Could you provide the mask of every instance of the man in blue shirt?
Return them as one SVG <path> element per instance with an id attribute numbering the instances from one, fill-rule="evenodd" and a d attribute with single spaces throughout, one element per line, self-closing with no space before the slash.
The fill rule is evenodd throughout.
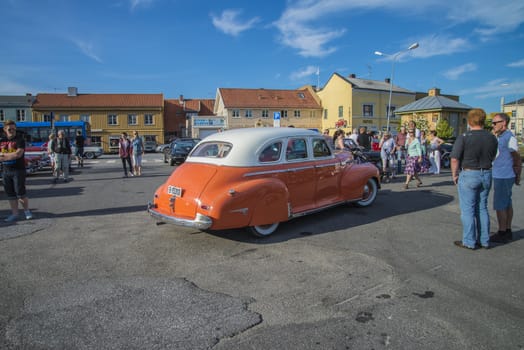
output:
<path id="1" fill-rule="evenodd" d="M 498 226 L 498 232 L 489 239 L 493 242 L 504 243 L 512 240 L 512 232 L 511 227 L 513 215 L 512 198 L 512 188 L 513 184 L 519 185 L 522 165 L 516 138 L 510 130 L 508 130 L 509 116 L 504 113 L 499 113 L 494 116 L 492 121 L 493 131 L 498 140 L 498 152 L 493 164 L 493 180 L 494 186 L 493 207 L 497 214 Z"/>

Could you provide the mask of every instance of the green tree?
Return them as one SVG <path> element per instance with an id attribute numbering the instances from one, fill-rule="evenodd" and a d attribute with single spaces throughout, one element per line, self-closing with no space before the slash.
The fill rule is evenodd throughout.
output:
<path id="1" fill-rule="evenodd" d="M 442 139 L 447 139 L 452 137 L 453 135 L 454 130 L 445 119 L 441 119 L 437 122 L 436 127 L 436 129 L 438 137 Z"/>

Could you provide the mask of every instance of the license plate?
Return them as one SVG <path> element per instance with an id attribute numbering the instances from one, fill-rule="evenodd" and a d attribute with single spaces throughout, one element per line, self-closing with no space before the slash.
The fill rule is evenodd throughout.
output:
<path id="1" fill-rule="evenodd" d="M 182 189 L 180 187 L 172 186 L 170 186 L 172 185 L 168 186 L 167 193 L 176 197 L 181 197 L 182 193 Z"/>

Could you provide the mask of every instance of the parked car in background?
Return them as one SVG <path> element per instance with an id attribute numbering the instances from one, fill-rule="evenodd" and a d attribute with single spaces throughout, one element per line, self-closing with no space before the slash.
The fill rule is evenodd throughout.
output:
<path id="1" fill-rule="evenodd" d="M 145 141 L 144 144 L 144 151 L 147 152 L 155 152 L 156 150 L 157 145 L 156 141 Z"/>
<path id="2" fill-rule="evenodd" d="M 268 236 L 276 231 L 280 223 L 328 208 L 349 203 L 364 207 L 369 206 L 375 201 L 380 184 L 379 171 L 373 164 L 355 162 L 350 151 L 334 151 L 323 136 L 314 131 L 296 128 L 247 128 L 235 129 L 209 135 L 195 146 L 183 164 L 176 168 L 166 182 L 157 189 L 147 209 L 153 218 L 163 222 L 205 230 L 221 230 L 245 227 L 256 236 Z"/>
<path id="3" fill-rule="evenodd" d="M 161 144 L 156 147 L 155 151 L 158 153 L 163 153 L 165 149 L 169 147 L 170 145 L 170 143 L 166 143 L 168 144 Z"/>
<path id="4" fill-rule="evenodd" d="M 195 138 L 179 138 L 172 141 L 168 148 L 165 149 L 164 156 L 164 163 L 168 163 L 172 166 L 183 163 L 192 149 L 201 139 Z"/>

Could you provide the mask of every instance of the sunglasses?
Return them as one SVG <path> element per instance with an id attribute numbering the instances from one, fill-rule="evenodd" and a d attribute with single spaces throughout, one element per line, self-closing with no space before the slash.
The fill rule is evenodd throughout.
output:
<path id="1" fill-rule="evenodd" d="M 492 124 L 495 125 L 504 121 L 501 120 L 499 121 L 492 121 Z"/>

